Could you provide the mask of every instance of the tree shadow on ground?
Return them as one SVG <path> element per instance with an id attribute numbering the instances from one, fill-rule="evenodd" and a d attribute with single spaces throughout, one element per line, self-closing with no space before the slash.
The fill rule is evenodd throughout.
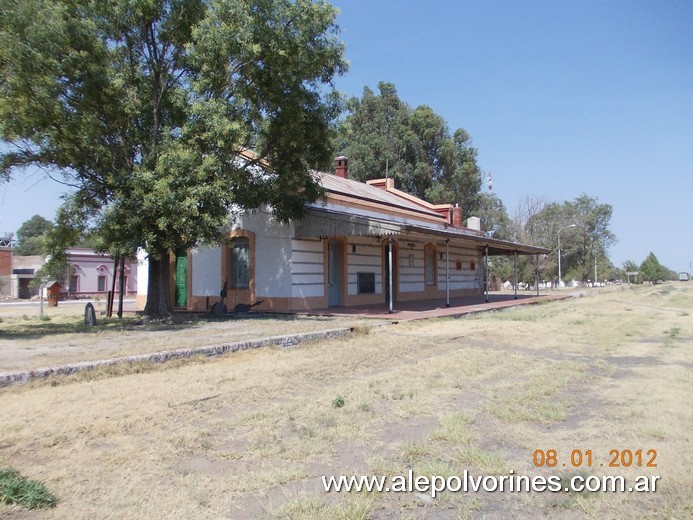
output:
<path id="1" fill-rule="evenodd" d="M 237 314 L 229 313 L 220 315 L 209 313 L 175 313 L 167 318 L 159 319 L 152 319 L 139 315 L 126 316 L 122 318 L 97 316 L 97 322 L 95 326 L 86 325 L 83 317 L 77 315 L 73 317 L 62 317 L 58 319 L 25 318 L 0 322 L 0 339 L 13 340 L 26 340 L 39 339 L 49 336 L 72 334 L 91 334 L 95 335 L 107 332 L 148 332 L 185 330 L 202 326 L 207 323 L 232 322 L 237 322 L 241 320 L 253 320 L 294 321 L 299 318 L 293 315 L 270 315 L 250 312 Z"/>

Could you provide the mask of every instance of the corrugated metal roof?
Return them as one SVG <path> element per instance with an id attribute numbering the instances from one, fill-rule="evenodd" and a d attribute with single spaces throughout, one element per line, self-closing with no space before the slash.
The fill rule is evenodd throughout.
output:
<path id="1" fill-rule="evenodd" d="M 366 201 L 376 202 L 397 208 L 416 212 L 429 217 L 434 217 L 442 221 L 446 220 L 439 213 L 429 210 L 422 206 L 384 190 L 364 183 L 349 179 L 342 178 L 334 175 L 321 172 L 313 172 L 313 174 L 324 189 L 329 193 L 334 193 Z"/>
<path id="2" fill-rule="evenodd" d="M 418 234 L 426 236 L 437 236 L 454 240 L 460 240 L 483 248 L 488 246 L 490 255 L 508 255 L 516 252 L 523 255 L 532 254 L 547 254 L 550 250 L 540 247 L 489 238 L 464 228 L 456 228 L 444 225 L 398 222 L 364 216 L 355 215 L 324 209 L 311 208 L 306 218 L 296 223 L 294 238 L 302 238 L 328 236 L 396 236 L 403 237 L 409 234 Z"/>
<path id="3" fill-rule="evenodd" d="M 299 238 L 345 236 L 394 236 L 402 233 L 402 226 L 397 223 L 355 215 L 332 212 L 328 210 L 318 210 L 310 209 L 306 218 L 296 222 L 295 226 L 294 237 Z"/>
<path id="4" fill-rule="evenodd" d="M 532 254 L 548 254 L 550 250 L 542 247 L 517 243 L 513 242 L 490 238 L 485 236 L 471 233 L 463 228 L 446 227 L 440 227 L 417 224 L 402 225 L 403 232 L 416 233 L 424 235 L 432 235 L 452 239 L 462 239 L 481 247 L 488 247 L 489 255 L 508 255 L 516 252 L 523 255 Z"/>

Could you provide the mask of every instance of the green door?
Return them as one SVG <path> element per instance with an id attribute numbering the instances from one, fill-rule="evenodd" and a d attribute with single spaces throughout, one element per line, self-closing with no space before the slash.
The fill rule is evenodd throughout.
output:
<path id="1" fill-rule="evenodd" d="M 175 271 L 175 307 L 187 307 L 187 252 L 180 252 L 176 254 Z"/>

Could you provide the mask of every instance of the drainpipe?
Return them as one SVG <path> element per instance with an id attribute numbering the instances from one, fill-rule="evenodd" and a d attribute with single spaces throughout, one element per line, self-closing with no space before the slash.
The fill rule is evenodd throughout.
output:
<path id="1" fill-rule="evenodd" d="M 449 238 L 446 238 L 446 307 L 450 307 L 450 303 L 449 282 L 450 278 L 449 273 Z"/>
<path id="2" fill-rule="evenodd" d="M 517 299 L 517 283 L 518 279 L 517 264 L 517 251 L 515 251 L 514 254 L 514 299 Z"/>
<path id="3" fill-rule="evenodd" d="M 389 314 L 393 313 L 393 295 L 394 291 L 393 282 L 393 243 L 391 237 L 388 240 L 388 254 L 389 276 Z"/>
<path id="4" fill-rule="evenodd" d="M 488 246 L 485 246 L 485 302 L 488 303 L 489 301 L 489 255 Z"/>

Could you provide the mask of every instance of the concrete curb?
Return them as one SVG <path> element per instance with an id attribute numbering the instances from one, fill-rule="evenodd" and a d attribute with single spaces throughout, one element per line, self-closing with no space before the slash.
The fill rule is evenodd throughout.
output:
<path id="1" fill-rule="evenodd" d="M 232 343 L 166 351 L 85 362 L 14 372 L 0 373 L 0 387 L 9 386 L 15 384 L 24 384 L 37 379 L 43 379 L 51 376 L 72 374 L 82 371 L 121 364 L 134 364 L 142 362 L 158 363 L 200 355 L 211 357 L 220 356 L 224 354 L 275 345 L 289 347 L 305 342 L 343 337 L 351 333 L 352 328 L 340 328 L 328 330 L 246 340 Z"/>
<path id="2" fill-rule="evenodd" d="M 122 364 L 134 364 L 142 362 L 161 363 L 174 359 L 181 359 L 199 355 L 213 357 L 229 353 L 275 345 L 289 347 L 303 342 L 344 337 L 352 332 L 353 328 L 338 328 L 321 331 L 253 339 L 226 344 L 206 346 L 166 351 L 85 362 L 13 372 L 0 373 L 0 388 L 16 384 L 24 384 L 37 379 L 42 379 L 57 375 L 70 375 L 81 371 Z M 378 325 L 395 325 L 399 323 L 423 319 L 444 318 L 461 318 L 475 314 L 493 311 L 500 311 L 521 306 L 568 299 L 577 297 L 575 293 L 570 294 L 552 295 L 546 299 L 510 300 L 499 307 L 489 307 L 484 304 L 470 306 L 467 310 L 447 312 L 443 310 L 437 315 L 426 315 L 417 317 L 390 315 L 371 317 L 384 321 Z M 358 316 L 344 315 L 346 317 L 358 318 Z"/>

